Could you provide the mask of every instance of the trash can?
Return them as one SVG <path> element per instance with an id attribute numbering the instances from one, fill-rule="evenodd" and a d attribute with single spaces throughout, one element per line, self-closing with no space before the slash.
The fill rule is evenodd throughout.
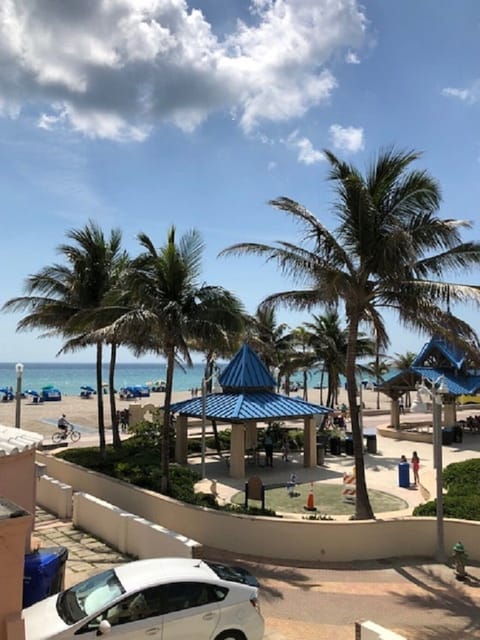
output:
<path id="1" fill-rule="evenodd" d="M 325 448 L 323 443 L 317 443 L 317 465 L 324 465 Z"/>
<path id="2" fill-rule="evenodd" d="M 463 430 L 461 426 L 456 424 L 453 428 L 453 442 L 458 443 L 462 443 L 463 441 Z"/>
<path id="3" fill-rule="evenodd" d="M 442 431 L 442 445 L 443 445 L 447 446 L 452 444 L 453 443 L 454 433 L 453 428 L 448 427 L 450 428 L 443 428 Z"/>
<path id="4" fill-rule="evenodd" d="M 337 456 L 341 455 L 341 442 L 339 437 L 331 437 L 329 442 L 330 446 L 330 453 L 333 455 L 337 455 Z"/>
<path id="5" fill-rule="evenodd" d="M 398 463 L 398 481 L 399 487 L 404 488 L 410 488 L 410 465 L 408 462 Z"/>
<path id="6" fill-rule="evenodd" d="M 377 452 L 377 439 L 376 434 L 374 435 L 367 435 L 366 438 L 367 452 L 372 454 L 376 454 Z"/>
<path id="7" fill-rule="evenodd" d="M 41 600 L 62 590 L 63 588 L 66 561 L 68 556 L 68 549 L 65 547 L 61 547 L 41 548 L 36 552 L 25 555 L 24 564 L 23 593 L 23 608 L 27 607 Z"/>
<path id="8" fill-rule="evenodd" d="M 348 436 L 345 440 L 345 452 L 347 456 L 353 456 L 354 454 L 353 438 L 349 437 Z"/>

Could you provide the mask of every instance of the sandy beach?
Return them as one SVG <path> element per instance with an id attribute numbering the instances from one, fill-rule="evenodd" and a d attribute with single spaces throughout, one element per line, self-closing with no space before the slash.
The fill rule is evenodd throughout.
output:
<path id="1" fill-rule="evenodd" d="M 76 396 L 63 396 L 61 401 L 34 403 L 29 399 L 21 399 L 21 417 L 20 422 L 23 429 L 33 431 L 49 437 L 55 429 L 59 416 L 64 413 L 69 421 L 76 426 L 97 429 L 97 403 L 96 396 L 86 399 Z M 0 424 L 7 426 L 14 426 L 15 422 L 16 401 L 0 403 Z M 365 409 L 377 409 L 377 395 L 374 391 L 364 390 L 362 394 L 362 399 L 365 405 Z M 164 393 L 152 393 L 150 398 L 143 398 L 141 404 L 151 404 L 162 406 L 164 397 Z M 308 400 L 313 403 L 320 403 L 320 390 L 311 388 L 308 393 Z M 108 395 L 103 396 L 106 426 L 110 426 L 110 409 Z M 380 394 L 380 409 L 389 410 L 391 401 L 384 394 Z M 190 392 L 175 392 L 173 396 L 174 402 L 190 398 Z M 117 397 L 116 403 L 118 411 L 127 407 L 133 402 L 121 400 Z M 339 395 L 339 406 L 343 403 L 348 404 L 346 391 L 342 389 Z M 326 398 L 326 391 L 324 390 L 324 402 Z"/>

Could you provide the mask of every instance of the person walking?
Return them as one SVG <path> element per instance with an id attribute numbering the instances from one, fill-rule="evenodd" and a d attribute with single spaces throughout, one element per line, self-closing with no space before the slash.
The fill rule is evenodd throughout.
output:
<path id="1" fill-rule="evenodd" d="M 265 465 L 268 466 L 273 467 L 273 446 L 274 448 L 272 433 L 270 429 L 271 428 L 267 428 L 264 438 L 265 456 Z"/>
<path id="2" fill-rule="evenodd" d="M 419 478 L 419 474 L 420 460 L 416 451 L 414 451 L 412 455 L 411 462 L 413 473 L 414 484 L 417 486 L 420 484 Z"/>

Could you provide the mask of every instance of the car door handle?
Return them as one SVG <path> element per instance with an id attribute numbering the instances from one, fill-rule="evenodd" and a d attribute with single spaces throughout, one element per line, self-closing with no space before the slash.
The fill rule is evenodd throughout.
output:
<path id="1" fill-rule="evenodd" d="M 215 614 L 213 613 L 206 613 L 203 617 L 204 620 L 210 620 L 214 618 L 215 616 Z"/>
<path id="2" fill-rule="evenodd" d="M 147 630 L 146 630 L 145 634 L 149 636 L 152 636 L 160 632 L 160 628 L 158 627 L 154 627 Z"/>

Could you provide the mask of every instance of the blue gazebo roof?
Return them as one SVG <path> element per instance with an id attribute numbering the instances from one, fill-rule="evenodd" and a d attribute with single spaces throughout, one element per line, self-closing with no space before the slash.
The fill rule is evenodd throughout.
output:
<path id="1" fill-rule="evenodd" d="M 475 395 L 480 388 L 480 375 L 472 374 L 464 375 L 438 368 L 420 367 L 411 367 L 413 371 L 433 384 L 443 375 L 449 393 L 456 396 L 463 395 Z"/>
<path id="2" fill-rule="evenodd" d="M 245 343 L 218 378 L 224 393 L 207 394 L 204 398 L 198 397 L 172 404 L 171 411 L 189 417 L 205 417 L 210 420 L 218 420 L 232 423 L 249 421 L 266 421 L 278 419 L 297 418 L 332 412 L 330 408 L 304 401 L 300 398 L 282 395 L 274 392 L 275 380 L 257 354 Z"/>
<path id="3" fill-rule="evenodd" d="M 416 357 L 411 367 L 386 378 L 377 388 L 381 391 L 392 396 L 392 390 L 398 394 L 412 388 L 423 378 L 434 384 L 443 375 L 450 395 L 456 396 L 465 395 L 475 395 L 480 389 L 480 376 L 475 372 L 469 371 L 466 366 L 467 358 L 466 352 L 456 345 L 449 342 L 442 337 L 434 336 L 422 348 Z"/>
<path id="4" fill-rule="evenodd" d="M 433 336 L 430 341 L 423 346 L 412 364 L 412 368 L 420 366 L 426 366 L 426 362 L 428 358 L 436 353 L 441 354 L 451 368 L 461 370 L 461 369 L 465 362 L 466 354 L 461 348 L 447 341 L 443 338 Z"/>
<path id="5" fill-rule="evenodd" d="M 218 393 L 207 395 L 205 399 L 205 416 L 208 421 L 212 419 L 229 422 L 243 422 L 251 420 L 262 421 L 281 419 L 306 417 L 319 414 L 330 413 L 333 409 L 307 402 L 297 397 L 290 397 L 270 392 L 254 392 L 252 393 Z M 171 405 L 171 412 L 187 416 L 199 418 L 203 416 L 203 400 L 200 396 Z"/>
<path id="6" fill-rule="evenodd" d="M 244 343 L 240 349 L 224 370 L 219 377 L 219 382 L 225 392 L 232 392 L 267 390 L 274 391 L 276 383 L 275 380 L 265 365 L 251 348 L 248 344 Z"/>

